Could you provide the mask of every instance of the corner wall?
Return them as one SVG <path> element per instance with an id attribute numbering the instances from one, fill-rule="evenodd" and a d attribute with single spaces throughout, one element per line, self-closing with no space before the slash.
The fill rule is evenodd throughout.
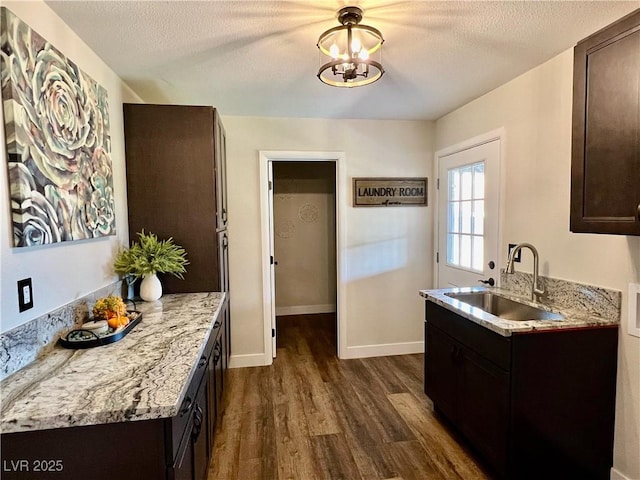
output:
<path id="1" fill-rule="evenodd" d="M 346 178 L 367 176 L 432 177 L 432 122 L 271 118 L 223 116 L 227 137 L 229 216 L 231 307 L 233 317 L 232 340 L 234 357 L 244 357 L 244 365 L 263 357 L 263 288 L 262 281 L 259 150 L 344 151 Z M 432 284 L 432 207 L 357 208 L 351 207 L 351 191 L 341 193 L 341 207 L 346 217 L 346 249 L 341 254 L 345 263 L 346 289 L 338 294 L 346 296 L 346 311 L 340 321 L 346 323 L 347 348 L 355 356 L 362 356 L 384 346 L 400 344 L 399 348 L 422 346 L 423 339 L 423 303 L 418 294 L 419 289 L 430 288 Z M 430 183 L 430 206 L 433 191 Z"/>
<path id="2" fill-rule="evenodd" d="M 53 310 L 117 280 L 111 266 L 114 254 L 121 244 L 128 244 L 128 232 L 122 106 L 123 102 L 141 101 L 102 60 L 42 1 L 16 2 L 6 1 L 2 3 L 75 63 L 108 91 L 111 142 L 112 146 L 111 159 L 113 163 L 117 235 L 100 239 L 60 243 L 38 247 L 13 248 L 13 242 L 7 173 L 7 165 L 3 118 L 0 130 L 0 218 L 0 332 L 4 332 Z M 32 277 L 34 308 L 22 313 L 18 312 L 17 280 Z"/>
<path id="3" fill-rule="evenodd" d="M 640 282 L 640 237 L 587 234 L 574 234 L 569 231 L 573 53 L 571 49 L 436 121 L 436 151 L 472 137 L 501 127 L 505 127 L 506 137 L 503 164 L 506 196 L 504 212 L 503 235 L 500 246 L 502 265 L 506 263 L 507 243 L 530 242 L 538 248 L 541 259 L 541 274 L 548 276 L 620 290 L 624 296 L 619 342 L 616 420 L 613 475 L 632 480 L 640 480 L 640 339 L 627 334 L 628 310 L 628 284 Z M 531 273 L 531 262 L 526 253 L 518 269 Z"/>

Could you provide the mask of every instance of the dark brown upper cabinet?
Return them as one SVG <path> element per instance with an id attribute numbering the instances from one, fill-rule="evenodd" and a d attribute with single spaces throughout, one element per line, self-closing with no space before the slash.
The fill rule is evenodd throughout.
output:
<path id="1" fill-rule="evenodd" d="M 226 248 L 226 240 L 221 233 L 225 232 L 227 219 L 226 184 L 226 141 L 225 132 L 217 110 L 208 106 L 124 104 L 124 120 L 129 234 L 131 241 L 137 240 L 136 233 L 143 230 L 157 234 L 160 239 L 171 237 L 186 250 L 189 263 L 183 280 L 169 275 L 162 278 L 165 293 L 178 293 L 228 290 L 228 280 L 226 258 L 223 254 Z"/>
<path id="2" fill-rule="evenodd" d="M 578 43 L 574 51 L 573 120 L 571 191 L 571 232 L 596 233 L 632 235 L 640 235 L 640 8 Z"/>

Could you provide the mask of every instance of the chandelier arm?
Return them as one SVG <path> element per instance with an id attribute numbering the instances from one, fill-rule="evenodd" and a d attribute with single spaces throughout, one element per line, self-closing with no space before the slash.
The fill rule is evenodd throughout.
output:
<path id="1" fill-rule="evenodd" d="M 338 87 L 345 87 L 350 88 L 367 85 L 371 84 L 381 78 L 385 72 L 383 67 L 379 62 L 372 60 L 363 61 L 361 60 L 357 60 L 353 63 L 357 65 L 366 65 L 367 69 L 371 66 L 378 70 L 377 74 L 371 77 L 367 75 L 365 80 L 354 82 L 332 80 L 322 75 L 326 70 L 331 69 L 334 71 L 334 75 L 342 77 L 340 70 L 335 68 L 345 63 L 344 61 L 339 59 L 340 60 L 334 60 L 321 66 L 318 72 L 317 76 L 319 80 L 328 85 Z M 361 73 L 359 76 L 363 76 Z"/>

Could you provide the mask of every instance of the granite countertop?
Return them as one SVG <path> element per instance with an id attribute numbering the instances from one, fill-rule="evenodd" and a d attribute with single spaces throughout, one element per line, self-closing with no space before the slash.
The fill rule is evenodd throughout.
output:
<path id="1" fill-rule="evenodd" d="M 617 325 L 620 318 L 598 316 L 584 313 L 575 308 L 568 307 L 554 307 L 539 303 L 533 302 L 528 298 L 500 288 L 478 287 L 467 287 L 465 288 L 455 288 L 424 290 L 419 290 L 421 296 L 453 312 L 503 336 L 510 336 L 515 333 L 570 328 L 580 328 Z M 562 314 L 564 318 L 560 320 L 537 320 L 519 321 L 502 319 L 470 305 L 446 295 L 448 293 L 460 293 L 481 292 L 484 291 L 491 292 L 516 301 L 545 310 Z"/>
<path id="2" fill-rule="evenodd" d="M 205 346 L 205 342 L 213 328 L 224 299 L 224 293 L 165 294 L 158 302 L 139 302 L 136 309 L 143 313 L 142 321 L 121 340 L 112 344 L 88 349 L 71 350 L 56 346 L 51 352 L 0 382 L 1 408 L 0 432 L 6 433 L 171 417 L 176 415 Z"/>

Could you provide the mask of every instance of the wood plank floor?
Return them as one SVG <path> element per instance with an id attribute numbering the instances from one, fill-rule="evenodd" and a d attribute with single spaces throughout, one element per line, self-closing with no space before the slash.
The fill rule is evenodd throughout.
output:
<path id="1" fill-rule="evenodd" d="M 332 479 L 477 480 L 490 478 L 486 471 L 433 411 L 432 403 L 423 393 L 423 354 L 338 361 L 336 353 L 335 317 L 331 314 L 278 317 L 277 355 L 272 366 L 230 370 L 225 395 L 225 412 L 217 428 L 212 463 L 209 470 L 208 480 L 327 480 Z"/>

